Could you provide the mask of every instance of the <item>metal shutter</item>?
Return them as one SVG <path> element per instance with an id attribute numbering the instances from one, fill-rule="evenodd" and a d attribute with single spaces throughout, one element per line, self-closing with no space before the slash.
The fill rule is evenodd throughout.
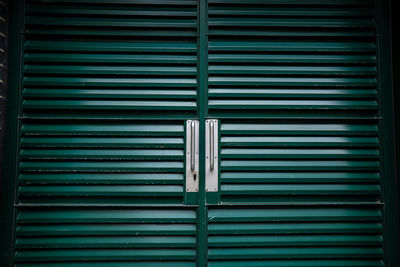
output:
<path id="1" fill-rule="evenodd" d="M 124 266 L 129 263 L 138 266 L 194 266 L 196 254 L 196 215 L 194 207 L 182 207 L 184 196 L 184 119 L 196 116 L 197 64 L 197 2 L 192 0 L 166 1 L 107 1 L 101 0 L 79 1 L 70 0 L 52 1 L 27 0 L 26 4 L 23 77 L 20 163 L 19 167 L 18 206 L 16 217 L 15 261 L 18 266 L 38 265 L 43 266 L 91 266 L 95 265 Z"/>
<path id="2" fill-rule="evenodd" d="M 360 266 L 383 266 L 382 231 L 382 216 L 380 202 L 380 147 L 379 108 L 377 81 L 377 55 L 374 1 L 318 1 L 306 0 L 262 1 L 208 0 L 208 111 L 211 118 L 221 118 L 220 135 L 220 205 L 209 207 L 208 241 L 210 266 Z"/>

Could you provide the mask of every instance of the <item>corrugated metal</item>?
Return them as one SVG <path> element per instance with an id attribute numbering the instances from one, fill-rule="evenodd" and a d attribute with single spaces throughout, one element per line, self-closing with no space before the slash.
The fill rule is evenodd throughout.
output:
<path id="1" fill-rule="evenodd" d="M 197 3 L 191 0 L 173 1 L 27 0 L 25 8 L 25 26 L 21 129 L 15 246 L 15 262 L 17 266 L 196 266 L 196 209 L 184 206 L 185 119 L 195 117 L 197 113 Z"/>
<path id="2" fill-rule="evenodd" d="M 323 266 L 383 266 L 382 216 L 380 203 L 381 153 L 380 149 L 379 108 L 377 85 L 375 14 L 374 1 L 317 1 L 307 0 L 261 1 L 209 0 L 208 100 L 209 116 L 221 119 L 220 138 L 220 199 L 222 205 L 209 208 L 208 242 L 209 266 L 272 266 L 276 267 Z"/>

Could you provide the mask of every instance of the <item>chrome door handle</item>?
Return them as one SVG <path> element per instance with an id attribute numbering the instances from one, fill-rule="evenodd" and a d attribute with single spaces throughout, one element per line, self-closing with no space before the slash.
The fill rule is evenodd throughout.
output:
<path id="1" fill-rule="evenodd" d="M 199 122 L 196 120 L 187 120 L 186 123 L 186 150 L 185 171 L 186 175 L 185 182 L 186 192 L 198 192 L 199 184 L 198 173 L 199 163 Z"/>
<path id="2" fill-rule="evenodd" d="M 210 123 L 210 127 L 209 125 L 210 131 L 210 170 L 213 171 L 214 169 L 214 121 L 211 120 Z"/>
<path id="3" fill-rule="evenodd" d="M 206 120 L 206 192 L 217 192 L 219 186 L 218 177 L 219 173 L 218 168 L 218 120 Z"/>
<path id="4" fill-rule="evenodd" d="M 191 121 L 191 143 L 190 147 L 191 163 L 191 171 L 194 171 L 195 169 L 195 148 L 195 122 L 193 121 Z"/>

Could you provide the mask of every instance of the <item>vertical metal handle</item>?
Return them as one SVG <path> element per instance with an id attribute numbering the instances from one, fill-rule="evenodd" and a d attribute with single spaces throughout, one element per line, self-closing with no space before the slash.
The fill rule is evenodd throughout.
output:
<path id="1" fill-rule="evenodd" d="M 191 123 L 191 143 L 190 148 L 191 146 L 191 153 L 190 151 L 191 157 L 191 171 L 194 171 L 195 169 L 195 123 L 193 120 Z"/>
<path id="2" fill-rule="evenodd" d="M 219 155 L 218 146 L 219 139 L 218 130 L 218 120 L 212 119 L 208 119 L 206 122 L 206 127 L 205 131 L 206 137 L 206 178 L 206 192 L 218 192 L 219 184 L 218 185 L 219 168 L 218 159 Z"/>
<path id="3" fill-rule="evenodd" d="M 211 119 L 210 124 L 210 170 L 213 171 L 214 169 L 214 123 Z"/>

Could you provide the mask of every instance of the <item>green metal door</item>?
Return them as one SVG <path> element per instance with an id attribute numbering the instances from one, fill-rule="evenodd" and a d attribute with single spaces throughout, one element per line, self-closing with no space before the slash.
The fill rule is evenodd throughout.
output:
<path id="1" fill-rule="evenodd" d="M 383 129 L 381 121 L 383 80 L 379 22 L 382 2 L 370 0 L 335 0 L 329 1 L 293 0 L 200 0 L 28 0 L 22 3 L 19 95 L 16 188 L 12 264 L 18 266 L 174 266 L 367 267 L 388 267 L 386 209 L 383 204 Z"/>
<path id="2" fill-rule="evenodd" d="M 15 263 L 19 266 L 33 265 L 40 266 L 196 266 L 196 193 L 185 193 L 185 120 L 197 118 L 197 1 L 147 1 L 99 0 L 77 1 L 70 0 L 54 1 L 27 0 L 25 4 L 23 51 L 23 69 L 21 113 L 18 201 L 16 216 L 15 249 Z"/>
<path id="3" fill-rule="evenodd" d="M 381 161 L 379 111 L 376 29 L 375 1 L 248 1 L 208 0 L 208 117 L 220 119 L 220 174 L 218 195 L 212 197 L 208 211 L 208 266 L 347 266 L 383 266 L 383 252 L 380 168 Z"/>

